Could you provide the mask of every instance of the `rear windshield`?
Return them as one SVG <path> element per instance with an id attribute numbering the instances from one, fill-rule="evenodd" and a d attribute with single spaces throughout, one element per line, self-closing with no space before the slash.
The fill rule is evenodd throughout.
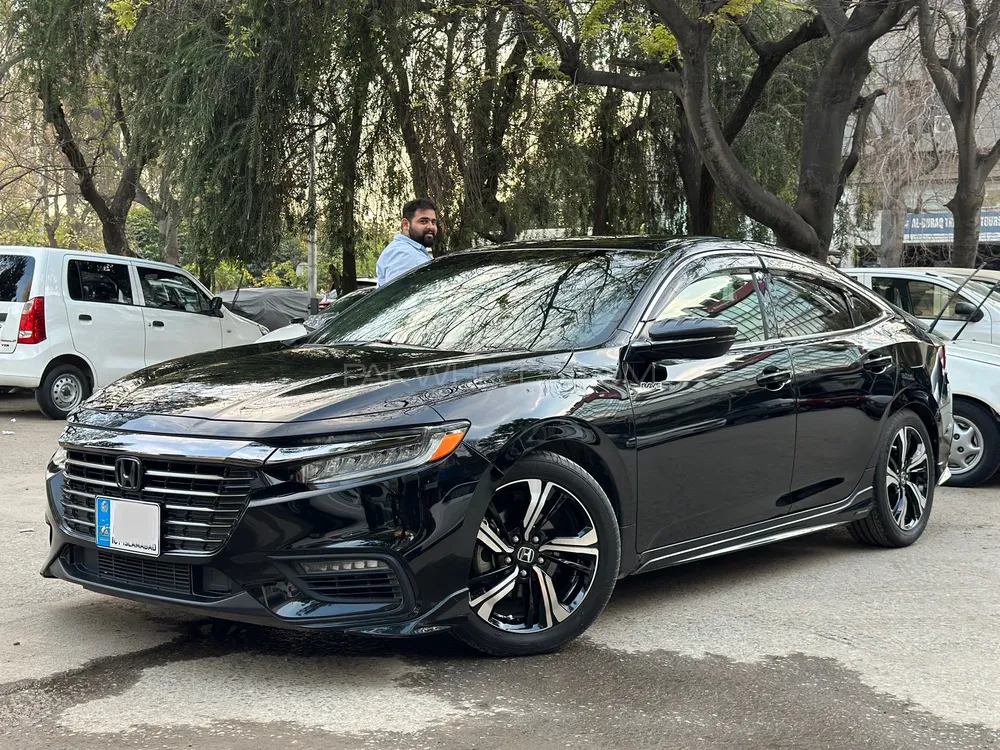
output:
<path id="1" fill-rule="evenodd" d="M 34 258 L 29 256 L 15 255 L 0 255 L 0 303 L 8 302 L 24 302 L 28 301 L 34 270 Z"/>

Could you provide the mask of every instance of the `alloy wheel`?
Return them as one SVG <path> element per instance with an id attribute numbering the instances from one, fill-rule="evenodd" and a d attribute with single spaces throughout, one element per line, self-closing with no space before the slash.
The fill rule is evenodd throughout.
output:
<path id="1" fill-rule="evenodd" d="M 68 412 L 77 406 L 82 401 L 83 385 L 78 378 L 68 374 L 60 376 L 56 379 L 51 388 L 52 399 L 54 403 L 60 410 Z"/>
<path id="2" fill-rule="evenodd" d="M 949 459 L 949 468 L 953 475 L 965 474 L 975 469 L 983 459 L 984 451 L 984 441 L 982 433 L 976 424 L 963 417 L 956 415 L 954 419 L 955 427 Z"/>
<path id="3" fill-rule="evenodd" d="M 478 617 L 499 630 L 524 633 L 544 631 L 567 619 L 580 607 L 592 586 L 599 563 L 598 534 L 588 511 L 576 496 L 557 484 L 539 479 L 523 479 L 497 488 L 478 533 L 469 586 L 471 607 Z"/>
<path id="4" fill-rule="evenodd" d="M 908 531 L 917 526 L 923 516 L 931 486 L 930 455 L 924 440 L 918 431 L 908 425 L 901 428 L 894 437 L 889 451 L 886 477 L 889 506 L 893 520 L 901 530 Z"/>

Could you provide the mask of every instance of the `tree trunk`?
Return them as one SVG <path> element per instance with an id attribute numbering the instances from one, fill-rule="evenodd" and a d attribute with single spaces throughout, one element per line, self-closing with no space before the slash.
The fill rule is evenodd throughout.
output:
<path id="1" fill-rule="evenodd" d="M 592 215 L 592 234 L 597 237 L 611 234 L 609 223 L 609 206 L 614 182 L 614 161 L 616 152 L 617 120 L 623 96 L 620 89 L 608 88 L 597 115 L 598 141 L 593 160 L 594 200 Z"/>
<path id="2" fill-rule="evenodd" d="M 714 217 L 715 183 L 703 163 L 685 113 L 682 99 L 677 98 L 676 102 L 679 127 L 673 143 L 674 156 L 685 194 L 687 206 L 687 233 L 696 236 L 711 236 L 714 232 Z"/>
<path id="3" fill-rule="evenodd" d="M 902 199 L 887 194 L 885 204 L 885 209 L 882 213 L 883 226 L 882 230 L 883 240 L 879 252 L 879 266 L 884 267 L 898 267 L 903 265 L 904 239 L 905 228 L 906 206 Z"/>
<path id="4" fill-rule="evenodd" d="M 697 211 L 692 214 L 692 234 L 699 236 L 713 236 L 715 232 L 715 207 L 716 185 L 707 169 L 702 166 L 698 189 L 698 198 L 696 206 Z"/>
<path id="5" fill-rule="evenodd" d="M 711 26 L 701 23 L 692 37 L 686 40 L 684 71 L 685 84 L 681 92 L 690 132 L 706 167 L 716 182 L 734 204 L 751 218 L 771 228 L 780 243 L 818 259 L 826 260 L 827 248 L 819 239 L 817 232 L 797 212 L 757 183 L 736 157 L 724 136 L 711 96 L 711 78 L 708 49 L 712 34 Z M 836 163 L 838 171 L 834 178 L 833 188 L 835 192 L 840 163 L 839 152 Z M 837 141 L 839 149 L 842 140 L 842 131 Z"/>
<path id="6" fill-rule="evenodd" d="M 357 271 L 356 252 L 358 236 L 356 216 L 357 212 L 357 193 L 360 186 L 360 175 L 358 167 L 366 108 L 371 78 L 370 71 L 367 65 L 362 64 L 354 83 L 351 99 L 350 118 L 347 124 L 347 132 L 341 156 L 341 170 L 342 184 L 338 217 L 339 226 L 336 234 L 342 249 L 342 289 L 345 294 L 357 289 Z"/>
<path id="7" fill-rule="evenodd" d="M 106 253 L 110 254 L 135 256 L 128 243 L 125 220 L 135 196 L 139 178 L 143 165 L 141 161 L 133 160 L 130 154 L 120 176 L 118 187 L 110 201 L 99 190 L 90 163 L 85 156 L 74 136 L 61 101 L 55 97 L 51 85 L 42 83 L 38 91 L 46 121 L 53 125 L 56 135 L 56 141 L 77 177 L 81 195 L 90 204 L 101 223 Z"/>
<path id="8" fill-rule="evenodd" d="M 957 192 L 946 205 L 952 213 L 954 220 L 954 239 L 953 243 L 951 265 L 958 268 L 974 268 L 977 264 L 978 249 L 980 228 L 980 214 L 984 198 L 984 193 L 970 190 Z"/>
<path id="9" fill-rule="evenodd" d="M 102 232 L 105 248 L 108 254 L 135 256 L 134 252 L 130 250 L 128 243 L 125 217 L 119 216 L 111 216 L 106 220 L 102 220 Z"/>
<path id="10" fill-rule="evenodd" d="M 867 50 L 860 54 L 855 45 L 844 43 L 838 39 L 807 97 L 803 131 L 798 195 L 794 210 L 816 231 L 818 255 L 813 255 L 824 262 L 833 236 L 843 152 L 844 135 L 848 121 L 861 94 L 864 83 L 870 71 Z"/>
<path id="11" fill-rule="evenodd" d="M 158 221 L 160 232 L 165 242 L 164 249 L 164 262 L 177 266 L 181 266 L 180 252 L 178 238 L 178 234 L 180 219 L 176 210 L 172 210 L 167 212 L 164 218 Z"/>

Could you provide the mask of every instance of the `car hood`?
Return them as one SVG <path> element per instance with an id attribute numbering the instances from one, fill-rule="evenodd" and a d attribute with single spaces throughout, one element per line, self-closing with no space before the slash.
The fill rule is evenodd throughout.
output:
<path id="1" fill-rule="evenodd" d="M 86 411 L 125 412 L 134 415 L 160 415 L 215 420 L 282 423 L 371 415 L 420 406 L 428 406 L 500 384 L 555 375 L 568 363 L 571 354 L 503 353 L 469 354 L 388 346 L 289 346 L 281 341 L 214 351 L 172 361 L 137 372 L 106 387 L 85 404 Z"/>
<path id="2" fill-rule="evenodd" d="M 949 357 L 966 359 L 983 363 L 1000 366 L 1000 346 L 983 342 L 958 340 L 958 341 L 946 341 L 946 349 Z"/>

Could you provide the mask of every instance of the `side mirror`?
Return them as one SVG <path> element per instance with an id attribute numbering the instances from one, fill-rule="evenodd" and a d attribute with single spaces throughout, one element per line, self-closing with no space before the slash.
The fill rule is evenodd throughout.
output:
<path id="1" fill-rule="evenodd" d="M 223 305 L 223 301 L 221 297 L 213 297 L 210 306 L 209 310 L 209 314 L 216 317 L 223 317 L 222 310 Z"/>
<path id="2" fill-rule="evenodd" d="M 652 324 L 648 331 L 649 340 L 634 342 L 630 348 L 630 357 L 645 362 L 652 362 L 665 359 L 708 359 L 721 356 L 727 353 L 735 342 L 738 328 L 723 320 L 696 318 L 678 318 L 659 321 Z"/>
<path id="3" fill-rule="evenodd" d="M 980 322 L 984 317 L 984 313 L 974 305 L 966 301 L 958 301 L 955 306 L 955 312 L 958 317 L 969 319 L 972 322 Z"/>

